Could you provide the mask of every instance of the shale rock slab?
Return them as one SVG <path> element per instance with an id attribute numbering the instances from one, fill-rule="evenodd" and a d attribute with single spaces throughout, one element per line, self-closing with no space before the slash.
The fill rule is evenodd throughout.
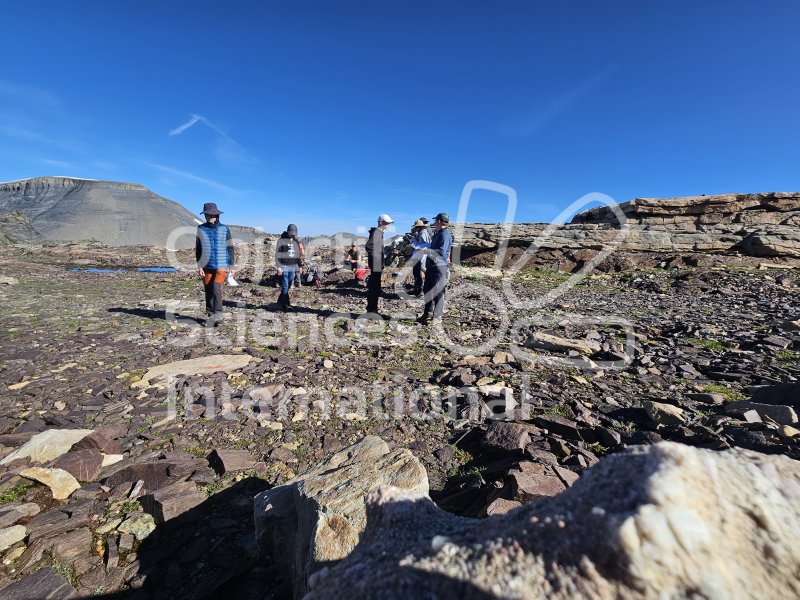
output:
<path id="1" fill-rule="evenodd" d="M 383 440 L 375 436 L 368 436 L 359 442 L 335 454 L 328 461 L 283 485 L 264 492 L 256 496 L 254 508 L 257 540 L 262 547 L 269 551 L 292 584 L 295 597 L 304 596 L 309 576 L 320 568 L 346 557 L 358 543 L 360 535 L 366 524 L 365 498 L 380 487 L 391 486 L 398 496 L 415 499 L 426 498 L 429 491 L 427 473 L 419 461 L 406 449 L 391 451 Z"/>
<path id="2" fill-rule="evenodd" d="M 44 463 L 55 459 L 68 452 L 75 443 L 92 433 L 91 429 L 50 429 L 37 434 L 22 446 L 5 457 L 0 463 L 4 465 L 21 458 L 30 458 L 33 463 Z"/>

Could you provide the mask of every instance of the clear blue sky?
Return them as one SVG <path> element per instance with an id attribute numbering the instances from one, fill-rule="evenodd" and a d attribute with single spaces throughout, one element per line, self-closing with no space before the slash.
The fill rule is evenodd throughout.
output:
<path id="1" fill-rule="evenodd" d="M 318 2 L 1 1 L 0 76 L 0 181 L 55 174 L 139 182 L 197 212 L 205 201 L 217 201 L 229 221 L 278 231 L 295 221 L 304 235 L 370 226 L 381 211 L 391 213 L 404 231 L 414 217 L 446 211 L 454 215 L 463 186 L 471 179 L 491 180 L 513 187 L 519 195 L 518 221 L 548 221 L 584 193 L 602 192 L 621 202 L 634 197 L 800 190 L 800 51 L 797 40 L 800 6 L 797 2 L 710 1 L 430 2 Z M 482 192 L 474 197 L 470 221 L 500 220 L 506 208 L 500 195 Z"/>

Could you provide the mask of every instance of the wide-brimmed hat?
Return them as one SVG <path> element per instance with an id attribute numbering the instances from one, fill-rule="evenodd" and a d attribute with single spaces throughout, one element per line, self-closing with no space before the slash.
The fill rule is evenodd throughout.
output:
<path id="1" fill-rule="evenodd" d="M 215 203 L 205 203 L 201 214 L 217 216 L 223 213 L 220 211 Z"/>
<path id="2" fill-rule="evenodd" d="M 419 219 L 413 224 L 412 228 L 425 227 L 428 225 L 421 219 Z"/>
<path id="3" fill-rule="evenodd" d="M 438 214 L 434 217 L 434 221 L 438 221 L 445 224 L 449 224 L 450 222 L 449 215 L 443 212 Z"/>

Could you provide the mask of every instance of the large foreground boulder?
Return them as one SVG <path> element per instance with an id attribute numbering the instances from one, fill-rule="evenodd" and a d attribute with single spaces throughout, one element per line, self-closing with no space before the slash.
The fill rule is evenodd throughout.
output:
<path id="1" fill-rule="evenodd" d="M 420 499 L 428 497 L 429 487 L 427 473 L 419 461 L 406 449 L 391 451 L 384 441 L 374 436 L 368 436 L 359 442 L 335 454 L 330 460 L 283 485 L 264 492 L 255 498 L 255 522 L 257 539 L 262 548 L 269 552 L 291 582 L 295 597 L 303 597 L 309 576 L 320 568 L 349 555 L 358 542 L 366 523 L 366 496 L 381 487 L 390 486 L 397 497 Z"/>
<path id="2" fill-rule="evenodd" d="M 768 456 L 739 449 L 717 453 L 672 443 L 663 443 L 607 457 L 560 496 L 527 505 L 502 516 L 479 520 L 463 519 L 440 510 L 426 497 L 408 498 L 404 493 L 385 488 L 372 493 L 367 502 L 367 526 L 358 546 L 346 559 L 311 576 L 308 598 L 461 598 L 725 598 L 800 598 L 800 544 L 800 464 L 783 456 Z"/>

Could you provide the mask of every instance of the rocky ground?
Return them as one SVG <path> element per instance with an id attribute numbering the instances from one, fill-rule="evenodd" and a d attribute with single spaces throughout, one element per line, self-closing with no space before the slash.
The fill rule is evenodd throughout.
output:
<path id="1" fill-rule="evenodd" d="M 601 457 L 629 446 L 668 440 L 710 449 L 738 447 L 800 459 L 797 411 L 800 405 L 800 294 L 798 270 L 731 266 L 699 267 L 680 260 L 660 268 L 576 277 L 556 271 L 521 270 L 505 281 L 489 268 L 458 268 L 449 287 L 450 300 L 441 330 L 414 324 L 421 302 L 389 293 L 381 310 L 392 319 L 381 323 L 356 318 L 365 306 L 365 291 L 347 272 L 333 273 L 320 288 L 304 287 L 294 293 L 295 313 L 277 312 L 277 290 L 246 269 L 240 287 L 226 289 L 228 320 L 215 330 L 201 326 L 202 285 L 193 273 L 73 272 L 74 267 L 167 266 L 163 251 L 52 246 L 32 248 L 9 247 L 0 262 L 0 398 L 0 585 L 7 597 L 28 598 L 32 589 L 89 595 L 119 592 L 132 597 L 286 597 L 291 591 L 276 566 L 258 555 L 252 524 L 252 496 L 314 466 L 365 435 L 378 434 L 392 449 L 409 448 L 427 469 L 433 501 L 455 514 L 481 517 L 562 492 Z M 150 370 L 157 366 L 176 375 L 167 379 Z"/>

